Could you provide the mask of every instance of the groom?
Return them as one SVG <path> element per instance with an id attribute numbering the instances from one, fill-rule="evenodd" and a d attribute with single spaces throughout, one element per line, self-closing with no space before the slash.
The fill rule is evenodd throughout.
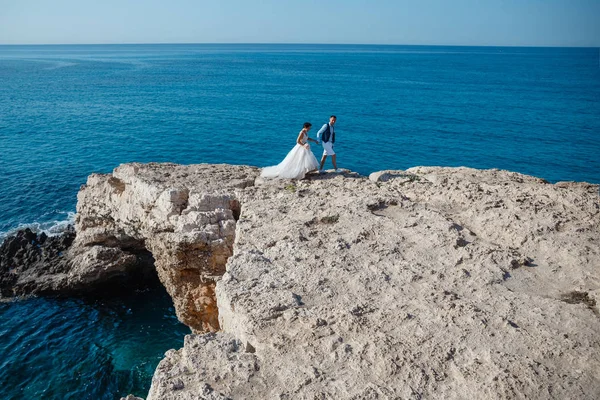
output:
<path id="1" fill-rule="evenodd" d="M 335 134 L 334 125 L 336 121 L 336 116 L 333 114 L 330 118 L 329 123 L 323 125 L 323 127 L 318 131 L 317 136 L 317 140 L 322 140 L 322 144 L 324 151 L 321 159 L 320 164 L 319 172 L 322 172 L 327 156 L 331 156 L 334 169 L 337 170 L 336 159 L 336 155 L 333 149 L 333 146 L 335 142 Z"/>

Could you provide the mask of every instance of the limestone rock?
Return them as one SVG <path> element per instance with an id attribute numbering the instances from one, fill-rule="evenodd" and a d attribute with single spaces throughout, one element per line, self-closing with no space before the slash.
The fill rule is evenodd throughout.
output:
<path id="1" fill-rule="evenodd" d="M 117 270 L 132 261 L 131 255 L 143 251 L 151 253 L 159 278 L 173 299 L 178 318 L 198 333 L 219 330 L 218 314 L 214 292 L 215 280 L 224 274 L 226 259 L 231 255 L 237 218 L 241 210 L 235 192 L 252 184 L 259 170 L 254 167 L 222 165 L 185 165 L 151 163 L 122 165 L 108 175 L 92 174 L 78 195 L 75 248 L 80 252 L 81 271 L 100 271 L 107 268 Z"/>
<path id="2" fill-rule="evenodd" d="M 107 175 L 93 174 L 78 195 L 77 236 L 66 254 L 71 263 L 56 264 L 43 287 L 80 286 L 126 274 L 133 268 L 154 268 L 174 301 L 178 317 L 198 334 L 187 336 L 182 349 L 168 351 L 155 372 L 148 399 L 371 399 L 558 398 L 597 399 L 600 391 L 600 200 L 597 185 L 568 182 L 551 184 L 541 179 L 507 171 L 460 168 L 417 167 L 402 171 L 380 171 L 368 179 L 346 170 L 309 175 L 302 181 L 260 181 L 256 167 L 217 165 L 126 164 Z M 9 259 L 37 260 L 28 236 L 2 247 Z M 34 285 L 44 275 L 4 265 L 1 283 L 15 288 L 14 270 L 18 281 Z"/>
<path id="3" fill-rule="evenodd" d="M 178 351 L 172 350 L 168 351 L 156 370 L 148 400 L 194 399 L 203 400 L 223 400 L 233 398 L 244 398 L 249 395 L 260 397 L 269 389 L 264 386 L 264 382 L 253 380 L 252 388 L 247 385 L 256 373 L 258 369 L 256 356 L 247 350 L 245 346 L 232 335 L 211 333 L 203 335 L 188 335 L 185 339 L 184 347 Z M 215 390 L 204 378 L 206 377 L 216 377 L 225 384 L 220 391 Z M 229 395 L 224 395 L 221 391 L 226 391 Z M 216 356 L 215 360 L 208 361 Z M 238 387 L 242 388 L 241 392 Z"/>
<path id="4" fill-rule="evenodd" d="M 248 399 L 485 398 L 561 398 L 596 399 L 600 391 L 600 320 L 597 301 L 600 288 L 600 202 L 597 185 L 552 185 L 540 179 L 506 171 L 421 167 L 407 170 L 412 179 L 372 180 L 340 174 L 313 175 L 302 181 L 277 181 L 245 189 L 239 196 L 242 211 L 237 224 L 233 254 L 228 260 L 226 274 L 215 284 L 221 332 L 207 336 L 189 336 L 182 350 L 169 352 L 155 373 L 149 399 L 202 398 L 198 388 L 205 384 L 223 396 Z"/>
<path id="5" fill-rule="evenodd" d="M 369 179 L 374 182 L 386 182 L 392 179 L 399 179 L 405 182 L 412 181 L 410 180 L 418 179 L 416 175 L 411 174 L 401 170 L 386 170 L 382 171 L 374 172 L 369 175 Z"/>
<path id="6" fill-rule="evenodd" d="M 0 296 L 7 297 L 40 293 L 67 293 L 79 290 L 89 290 L 114 278 L 136 277 L 156 273 L 172 297 L 178 318 L 198 333 L 219 330 L 218 312 L 214 293 L 216 280 L 225 273 L 225 263 L 232 252 L 236 222 L 241 208 L 235 192 L 252 185 L 259 171 L 255 167 L 223 165 L 211 165 L 139 164 L 135 163 L 118 166 L 111 174 L 92 174 L 78 194 L 75 234 L 72 230 L 65 239 L 40 237 L 30 231 L 24 232 L 5 242 L 0 253 Z"/>

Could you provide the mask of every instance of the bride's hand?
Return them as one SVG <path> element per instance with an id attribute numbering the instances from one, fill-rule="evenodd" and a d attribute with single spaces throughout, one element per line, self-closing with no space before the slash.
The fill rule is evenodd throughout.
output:
<path id="1" fill-rule="evenodd" d="M 308 143 L 303 146 L 307 149 L 307 150 L 311 148 L 310 147 Z"/>

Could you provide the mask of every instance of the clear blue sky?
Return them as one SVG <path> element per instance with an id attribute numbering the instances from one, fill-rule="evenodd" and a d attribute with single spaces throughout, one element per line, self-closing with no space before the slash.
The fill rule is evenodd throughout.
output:
<path id="1" fill-rule="evenodd" d="M 0 44 L 115 43 L 356 43 L 544 46 L 600 46 L 600 0 L 330 0 L 100 0 L 0 0 Z"/>

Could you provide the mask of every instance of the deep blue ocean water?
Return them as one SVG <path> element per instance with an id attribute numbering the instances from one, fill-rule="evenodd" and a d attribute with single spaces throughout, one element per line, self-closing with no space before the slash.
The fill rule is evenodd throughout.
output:
<path id="1" fill-rule="evenodd" d="M 264 166 L 278 163 L 291 148 L 303 122 L 310 121 L 317 128 L 336 113 L 336 148 L 339 166 L 364 174 L 383 169 L 403 169 L 419 165 L 460 166 L 507 169 L 541 177 L 550 181 L 573 180 L 600 183 L 600 51 L 596 48 L 536 48 L 322 45 L 77 45 L 69 46 L 0 46 L 0 237 L 22 225 L 56 232 L 73 216 L 77 190 L 91 172 L 107 172 L 124 162 L 228 163 Z M 167 294 L 153 290 L 111 300 L 111 304 L 78 300 L 36 299 L 0 305 L 0 398 L 111 399 L 130 391 L 145 396 L 153 369 L 165 350 L 180 347 L 186 328 L 177 323 Z"/>

